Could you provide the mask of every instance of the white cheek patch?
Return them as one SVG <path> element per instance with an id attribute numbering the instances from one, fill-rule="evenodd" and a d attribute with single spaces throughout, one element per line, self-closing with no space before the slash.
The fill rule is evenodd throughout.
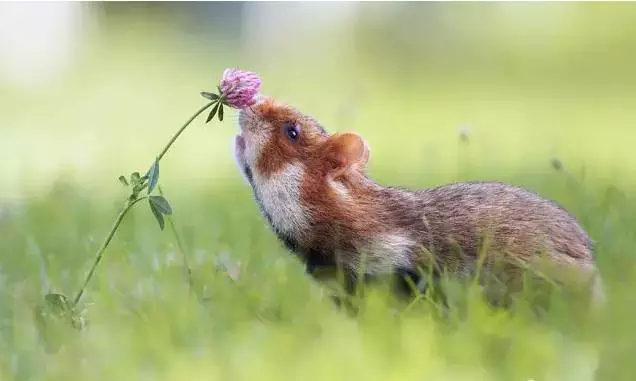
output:
<path id="1" fill-rule="evenodd" d="M 245 152 L 245 160 L 248 165 L 252 168 L 254 168 L 261 151 L 262 147 L 268 142 L 269 136 L 265 134 L 254 134 L 247 132 L 249 133 L 245 133 L 245 139 L 246 143 Z"/>
<path id="2" fill-rule="evenodd" d="M 245 173 L 247 167 L 253 173 L 258 156 L 264 145 L 267 141 L 269 137 L 268 135 L 263 133 L 255 134 L 247 130 L 243 130 L 241 136 L 243 139 L 243 147 L 239 148 L 236 142 L 234 144 L 234 158 L 244 179 L 252 186 L 252 179 L 249 175 Z"/>
<path id="3" fill-rule="evenodd" d="M 303 178 L 304 170 L 302 166 L 289 164 L 282 170 L 265 179 L 258 174 L 254 172 L 254 181 L 256 185 L 256 191 L 262 207 L 269 216 L 274 229 L 285 234 L 296 236 L 306 230 L 309 226 L 309 217 L 306 209 L 302 207 L 300 199 L 301 183 Z"/>

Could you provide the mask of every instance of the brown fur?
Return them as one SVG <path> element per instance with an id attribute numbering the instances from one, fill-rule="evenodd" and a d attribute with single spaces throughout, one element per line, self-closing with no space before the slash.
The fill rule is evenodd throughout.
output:
<path id="1" fill-rule="evenodd" d="M 277 105 L 273 99 L 269 99 L 256 107 L 257 112 L 262 116 L 263 120 L 268 122 L 273 128 L 272 134 L 274 139 L 270 140 L 263 149 L 257 168 L 264 176 L 270 176 L 280 170 L 284 164 L 288 163 L 299 157 L 313 157 L 317 154 L 316 149 L 327 139 L 325 135 L 314 127 L 314 121 L 306 117 L 289 107 Z M 297 121 L 301 126 L 301 144 L 293 144 L 288 141 L 279 130 L 283 124 L 290 121 Z"/>
<path id="2" fill-rule="evenodd" d="M 256 162 L 255 169 L 264 178 L 269 178 L 290 165 L 301 165 L 304 171 L 298 201 L 307 213 L 309 229 L 279 235 L 305 262 L 328 266 L 343 265 L 356 272 L 361 249 L 371 247 L 376 238 L 393 235 L 409 245 L 407 249 L 397 246 L 400 252 L 384 251 L 375 254 L 387 257 L 401 254 L 400 263 L 407 261 L 410 272 L 416 267 L 447 272 L 463 280 L 476 274 L 483 260 L 482 271 L 501 280 L 509 292 L 521 291 L 523 269 L 528 267 L 555 278 L 557 282 L 588 281 L 597 276 L 589 237 L 572 216 L 554 203 L 524 189 L 496 182 L 461 183 L 414 191 L 378 185 L 364 174 L 369 152 L 365 142 L 357 135 L 351 133 L 330 135 L 313 119 L 286 105 L 269 98 L 243 114 L 242 127 L 267 137 Z M 291 142 L 281 130 L 285 123 L 298 123 L 301 132 L 298 141 Z M 575 269 L 575 278 L 565 278 L 568 269 Z"/>

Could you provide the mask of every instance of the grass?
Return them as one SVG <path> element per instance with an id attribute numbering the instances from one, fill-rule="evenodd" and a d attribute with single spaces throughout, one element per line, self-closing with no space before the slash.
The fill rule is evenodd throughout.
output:
<path id="1" fill-rule="evenodd" d="M 291 380 L 591 380 L 600 361 L 600 380 L 631 380 L 636 372 L 636 335 L 632 326 L 636 315 L 636 208 L 633 202 L 635 156 L 633 152 L 633 71 L 620 71 L 634 60 L 621 60 L 610 75 L 595 66 L 580 66 L 543 61 L 541 51 L 534 52 L 535 65 L 507 66 L 497 52 L 476 70 L 472 65 L 433 72 L 421 69 L 416 76 L 382 68 L 396 67 L 395 59 L 370 64 L 345 55 L 343 69 L 336 59 L 325 66 L 299 47 L 287 56 L 273 55 L 275 63 L 220 50 L 214 42 L 202 48 L 166 25 L 151 26 L 133 18 L 91 45 L 94 51 L 63 81 L 33 98 L 0 88 L 3 105 L 0 147 L 0 372 L 0 380 Z M 513 313 L 489 310 L 471 290 L 454 289 L 460 308 L 442 319 L 435 304 L 425 301 L 406 306 L 387 299 L 379 290 L 366 299 L 362 313 L 354 318 L 334 308 L 328 289 L 305 277 L 301 264 L 284 250 L 269 231 L 232 163 L 230 143 L 233 131 L 227 123 L 206 127 L 196 124 L 183 135 L 162 164 L 162 187 L 175 209 L 174 222 L 183 240 L 183 254 L 169 230 L 159 231 L 148 208 L 137 208 L 124 220 L 83 300 L 89 325 L 82 333 L 58 327 L 49 333 L 61 336 L 62 348 L 47 352 L 37 333 L 32 309 L 49 290 L 75 295 L 126 194 L 116 181 L 118 174 L 147 168 L 158 149 L 202 100 L 197 97 L 224 67 L 238 63 L 263 74 L 265 90 L 294 104 L 323 121 L 330 131 L 354 130 L 365 136 L 371 147 L 370 175 L 381 182 L 420 187 L 466 179 L 496 179 L 522 185 L 560 203 L 576 216 L 597 243 L 597 259 L 608 288 L 608 306 L 599 320 L 591 320 L 560 303 L 542 320 L 522 310 Z M 184 274 L 184 254 L 192 269 L 195 293 L 190 288 Z M 549 165 L 554 155 L 562 159 L 567 171 L 556 171 Z M 458 127 L 469 127 L 469 143 L 459 142 Z M 219 262 L 239 267 L 238 276 L 219 269 Z M 518 51 L 532 52 L 532 39 Z M 550 39 L 556 48 L 565 43 Z"/>
<path id="2" fill-rule="evenodd" d="M 388 304 L 382 293 L 374 293 L 365 303 L 361 315 L 354 318 L 335 309 L 326 289 L 304 277 L 302 266 L 282 249 L 261 219 L 246 187 L 239 182 L 191 194 L 164 186 L 176 209 L 175 223 L 184 240 L 184 248 L 193 272 L 195 290 L 205 298 L 201 302 L 189 289 L 184 274 L 183 259 L 169 230 L 160 233 L 146 207 L 132 211 L 111 245 L 84 300 L 89 326 L 85 333 L 67 332 L 61 350 L 47 354 L 34 328 L 33 307 L 50 289 L 71 295 L 76 292 L 96 248 L 119 207 L 115 196 L 108 202 L 93 200 L 74 183 L 59 181 L 50 193 L 14 206 L 2 220 L 1 267 L 1 379 L 155 379 L 159 380 L 206 379 L 379 379 L 591 380 L 600 349 L 610 350 L 608 364 L 618 366 L 618 373 L 607 379 L 627 379 L 636 367 L 630 362 L 636 337 L 631 331 L 634 313 L 633 293 L 636 265 L 632 252 L 635 231 L 634 210 L 617 191 L 607 193 L 604 186 L 584 187 L 560 173 L 546 173 L 542 178 L 527 184 L 558 200 L 566 201 L 599 241 L 598 259 L 610 292 L 607 316 L 593 324 L 558 307 L 541 321 L 522 311 L 515 314 L 487 309 L 476 294 L 461 292 L 463 314 L 440 320 L 434 304 L 424 301 L 406 310 L 403 305 Z M 241 264 L 235 280 L 218 267 L 219 259 L 230 266 Z M 399 182 L 399 176 L 386 173 L 379 177 Z"/>

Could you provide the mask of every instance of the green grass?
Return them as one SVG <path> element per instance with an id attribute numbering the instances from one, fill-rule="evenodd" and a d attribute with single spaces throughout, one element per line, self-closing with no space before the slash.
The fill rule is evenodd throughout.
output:
<path id="1" fill-rule="evenodd" d="M 233 42 L 197 41 L 165 21 L 143 22 L 133 13 L 93 42 L 76 67 L 59 82 L 34 95 L 0 87 L 0 121 L 0 380 L 464 380 L 591 380 L 598 361 L 602 362 L 601 380 L 631 380 L 636 372 L 636 295 L 636 218 L 634 169 L 634 56 L 628 48 L 633 34 L 615 32 L 616 19 L 608 16 L 604 23 L 573 21 L 566 34 L 539 46 L 527 30 L 512 39 L 504 29 L 515 25 L 483 23 L 481 17 L 468 17 L 494 29 L 480 38 L 476 51 L 457 44 L 456 56 L 439 54 L 405 63 L 381 50 L 375 37 L 367 41 L 368 52 L 352 54 L 345 32 L 323 38 L 331 54 L 317 59 L 310 42 L 263 58 L 226 48 Z M 320 119 L 331 132 L 352 130 L 364 135 L 371 147 L 370 175 L 382 183 L 421 187 L 465 179 L 497 179 L 524 186 L 562 204 L 580 220 L 597 244 L 597 261 L 607 284 L 608 306 L 598 321 L 560 303 L 541 320 L 522 310 L 513 313 L 489 310 L 474 293 L 459 288 L 455 293 L 461 307 L 445 319 L 440 317 L 436 305 L 425 301 L 406 307 L 373 292 L 356 318 L 334 308 L 328 289 L 305 277 L 302 265 L 282 248 L 264 223 L 246 185 L 241 182 L 231 156 L 232 121 L 211 125 L 193 124 L 162 162 L 161 184 L 175 210 L 174 221 L 184 241 L 185 254 L 179 250 L 169 229 L 161 233 L 144 204 L 125 218 L 83 300 L 90 326 L 81 333 L 59 327 L 51 332 L 63 336 L 61 349 L 48 353 L 37 334 L 33 308 L 49 290 L 74 296 L 127 193 L 115 181 L 118 175 L 144 169 L 175 130 L 203 102 L 197 92 L 211 88 L 224 67 L 241 65 L 263 74 L 265 91 L 297 106 Z M 241 267 L 234 281 L 216 266 L 222 258 Z M 199 300 L 184 278 L 183 254 L 190 263 Z M 471 130 L 468 144 L 458 141 L 458 128 L 465 123 Z M 568 172 L 558 172 L 549 166 L 553 156 L 562 159 Z M 626 31 L 631 24 L 628 12 L 614 7 Z M 464 44 L 472 47 L 470 25 L 462 23 Z M 392 41 L 390 29 L 379 34 Z"/>
<path id="2" fill-rule="evenodd" d="M 625 380 L 636 368 L 632 360 L 636 335 L 632 333 L 636 263 L 631 252 L 634 242 L 634 208 L 615 193 L 606 198 L 603 186 L 584 187 L 567 179 L 563 173 L 548 173 L 526 185 L 556 199 L 566 201 L 599 242 L 598 259 L 609 286 L 608 315 L 593 324 L 558 307 L 541 321 L 522 311 L 515 314 L 487 309 L 476 294 L 463 294 L 463 313 L 443 320 L 436 312 L 436 306 L 425 301 L 406 310 L 404 305 L 387 304 L 382 292 L 374 294 L 364 303 L 361 315 L 354 318 L 334 308 L 327 290 L 304 276 L 302 266 L 282 249 L 261 219 L 246 187 L 237 182 L 192 193 L 167 184 L 165 190 L 176 210 L 175 218 L 193 273 L 196 291 L 206 299 L 200 302 L 188 288 L 182 263 L 183 259 L 169 230 L 160 232 L 146 207 L 137 208 L 124 222 L 85 296 L 89 327 L 81 334 L 68 331 L 61 350 L 47 354 L 38 337 L 33 320 L 33 308 L 50 289 L 73 296 L 120 204 L 115 193 L 109 202 L 94 201 L 75 184 L 59 182 L 48 195 L 17 204 L 2 222 L 1 259 L 2 278 L 0 359 L 2 379 L 131 379 L 147 377 L 160 380 L 187 379 L 389 379 L 578 380 L 591 379 L 600 349 L 610 348 L 609 365 L 617 365 Z M 239 277 L 233 280 L 218 269 L 216 261 L 224 257 L 231 263 L 240 263 Z M 383 172 L 383 179 L 399 182 L 401 176 Z"/>

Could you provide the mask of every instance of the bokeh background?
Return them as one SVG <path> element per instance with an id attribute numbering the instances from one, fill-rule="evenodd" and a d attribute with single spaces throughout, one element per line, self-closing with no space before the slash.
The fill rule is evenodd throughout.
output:
<path id="1" fill-rule="evenodd" d="M 363 135 L 371 147 L 370 175 L 381 182 L 417 187 L 468 179 L 501 180 L 527 187 L 561 203 L 583 222 L 599 245 L 599 263 L 616 287 L 612 323 L 599 330 L 614 351 L 611 356 L 620 366 L 610 379 L 628 378 L 634 372 L 633 298 L 635 222 L 631 200 L 635 184 L 636 152 L 636 4 L 630 3 L 377 3 L 163 2 L 159 3 L 0 2 L 0 260 L 2 379 L 247 379 L 415 379 L 426 374 L 429 379 L 496 379 L 589 380 L 591 360 L 550 330 L 482 311 L 455 333 L 442 333 L 428 316 L 398 332 L 384 324 L 392 319 L 383 315 L 361 331 L 331 308 L 330 299 L 302 274 L 302 267 L 279 246 L 265 225 L 233 162 L 232 144 L 237 128 L 234 114 L 221 123 L 194 122 L 162 161 L 161 183 L 174 208 L 176 224 L 183 233 L 199 287 L 211 303 L 212 316 L 201 312 L 182 286 L 180 255 L 169 232 L 160 232 L 147 209 L 135 210 L 116 236 L 85 298 L 95 329 L 57 356 L 38 353 L 30 308 L 50 289 L 72 295 L 78 288 L 96 250 L 127 194 L 116 177 L 145 170 L 176 129 L 205 102 L 199 91 L 214 90 L 224 68 L 238 67 L 260 73 L 265 91 L 319 119 L 330 132 L 352 130 Z M 241 264 L 243 295 L 214 270 L 219 258 Z M 255 327 L 256 316 L 265 315 L 281 325 Z M 502 348 L 513 348 L 506 366 Z M 201 352 L 217 360 L 201 362 Z M 501 345 L 501 336 L 513 341 Z"/>
<path id="2" fill-rule="evenodd" d="M 224 68 L 238 66 L 262 74 L 264 92 L 293 104 L 322 121 L 331 131 L 354 130 L 365 136 L 373 152 L 371 166 L 418 176 L 433 172 L 450 180 L 455 177 L 459 131 L 468 130 L 473 146 L 470 165 L 527 174 L 549 170 L 549 159 L 556 156 L 593 176 L 631 181 L 628 169 L 634 167 L 636 156 L 631 153 L 634 136 L 636 39 L 633 4 L 548 4 L 336 3 L 104 3 L 54 3 L 4 3 L 0 9 L 0 105 L 2 196 L 15 197 L 41 192 L 62 173 L 75 176 L 92 192 L 111 194 L 113 174 L 146 164 L 175 130 L 203 101 L 198 91 L 214 88 Z M 230 122 L 192 128 L 170 154 L 166 176 L 181 176 L 193 188 L 237 180 L 231 156 L 231 137 L 237 126 Z"/>

